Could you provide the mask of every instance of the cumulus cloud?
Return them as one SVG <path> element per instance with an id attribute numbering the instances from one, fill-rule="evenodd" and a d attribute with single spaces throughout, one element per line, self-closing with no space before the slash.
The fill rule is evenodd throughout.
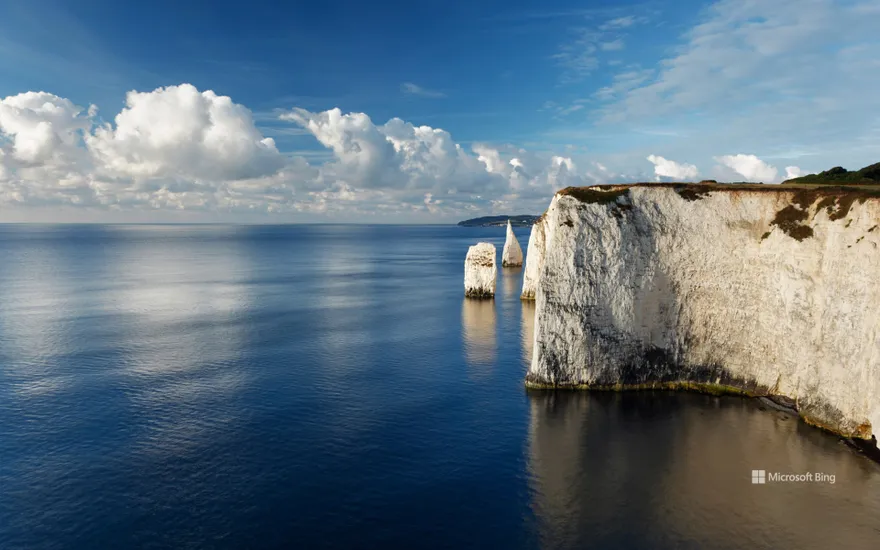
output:
<path id="1" fill-rule="evenodd" d="M 0 100 L 0 132 L 12 141 L 11 156 L 25 165 L 40 165 L 54 161 L 58 162 L 65 161 L 63 157 L 75 152 L 84 132 L 89 129 L 91 122 L 88 116 L 82 116 L 83 109 L 73 104 L 70 100 L 44 92 L 27 92 Z"/>
<path id="2" fill-rule="evenodd" d="M 298 124 L 313 134 L 318 141 L 334 152 L 334 160 L 320 167 L 324 181 L 342 181 L 357 188 L 390 191 L 412 191 L 421 196 L 426 190 L 437 194 L 450 192 L 474 194 L 503 191 L 504 181 L 487 172 L 478 158 L 462 149 L 447 131 L 426 126 L 416 126 L 395 117 L 382 125 L 377 125 L 364 113 L 343 114 L 339 108 L 317 113 L 298 108 L 283 114 L 281 118 Z"/>
<path id="3" fill-rule="evenodd" d="M 786 180 L 795 178 L 807 175 L 811 173 L 811 172 L 804 170 L 796 166 L 788 166 L 785 168 L 786 172 Z"/>
<path id="4" fill-rule="evenodd" d="M 648 161 L 654 164 L 654 172 L 658 179 L 663 177 L 670 178 L 682 181 L 686 181 L 696 179 L 699 173 L 697 168 L 694 164 L 680 163 L 655 155 L 649 155 L 647 158 Z"/>
<path id="5" fill-rule="evenodd" d="M 363 113 L 343 114 L 338 108 L 316 114 L 299 108 L 281 115 L 282 119 L 297 123 L 314 135 L 319 142 L 334 152 L 334 160 L 320 167 L 321 182 L 343 182 L 355 188 L 380 192 L 385 198 L 413 204 L 420 200 L 432 213 L 444 208 L 465 208 L 476 203 L 488 207 L 530 200 L 546 201 L 552 193 L 562 187 L 595 183 L 599 179 L 579 169 L 569 156 L 535 154 L 524 149 L 508 145 L 501 146 L 477 143 L 467 150 L 456 143 L 447 131 L 427 126 L 417 126 L 396 117 L 379 126 Z M 430 194 L 429 202 L 423 201 Z"/>
<path id="6" fill-rule="evenodd" d="M 108 123 L 101 123 L 94 105 L 84 109 L 63 98 L 42 92 L 21 94 L 0 100 L 0 205 L 13 203 L 25 206 L 73 205 L 103 210 L 141 209 L 220 212 L 313 212 L 328 214 L 388 214 L 420 210 L 439 215 L 528 203 L 530 210 L 542 206 L 556 189 L 571 185 L 583 185 L 613 179 L 612 172 L 581 170 L 571 157 L 533 152 L 509 145 L 476 144 L 466 150 L 444 129 L 415 125 L 395 117 L 380 125 L 364 113 L 344 113 L 337 108 L 321 112 L 296 109 L 280 114 L 279 119 L 297 125 L 330 151 L 330 161 L 314 165 L 301 156 L 284 155 L 255 125 L 251 111 L 229 98 L 185 84 L 127 94 L 124 108 Z"/>
<path id="7" fill-rule="evenodd" d="M 73 205 L 98 208 L 212 209 L 260 207 L 264 210 L 279 202 L 289 203 L 291 193 L 288 178 L 310 174 L 307 163 L 287 159 L 278 152 L 272 140 L 263 137 L 253 124 L 250 111 L 226 97 L 199 91 L 187 84 L 143 93 L 129 92 L 125 108 L 115 118 L 115 124 L 98 124 L 96 106 L 85 109 L 64 98 L 43 92 L 28 92 L 0 100 L 0 202 L 27 205 Z"/>
<path id="8" fill-rule="evenodd" d="M 746 181 L 771 183 L 776 181 L 778 171 L 775 167 L 766 163 L 754 155 L 738 154 L 736 155 L 728 155 L 717 157 L 715 160 L 726 166 L 745 178 Z"/>
<path id="9" fill-rule="evenodd" d="M 219 96 L 211 91 L 200 92 L 191 84 L 160 88 L 151 92 L 128 92 L 126 106 L 115 118 L 115 126 L 104 125 L 85 137 L 86 145 L 109 175 L 142 178 L 170 177 L 203 180 L 234 180 L 269 175 L 281 168 L 283 161 L 272 138 L 264 138 L 254 125 L 250 111 L 227 96 Z"/>

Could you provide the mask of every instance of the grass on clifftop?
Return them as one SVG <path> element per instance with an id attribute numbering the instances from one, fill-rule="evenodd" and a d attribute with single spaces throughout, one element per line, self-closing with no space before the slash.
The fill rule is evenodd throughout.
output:
<path id="1" fill-rule="evenodd" d="M 857 185 L 872 184 L 880 184 L 880 163 L 876 163 L 855 171 L 849 171 L 841 167 L 835 167 L 817 174 L 812 174 L 787 180 L 783 183 L 787 184 L 792 183 L 835 184 L 853 184 Z"/>
<path id="2" fill-rule="evenodd" d="M 780 184 L 767 184 L 744 182 L 721 183 L 653 182 L 639 182 L 564 188 L 555 194 L 560 195 L 567 195 L 586 203 L 607 203 L 616 201 L 617 197 L 625 196 L 630 188 L 672 188 L 687 200 L 691 200 L 717 192 L 730 192 L 753 191 L 769 193 L 816 190 L 816 196 L 832 195 L 836 196 L 851 195 L 857 199 L 880 199 L 880 181 L 876 182 L 859 184 L 836 182 L 813 183 L 787 182 Z"/>
<path id="3" fill-rule="evenodd" d="M 647 187 L 673 189 L 684 201 L 695 202 L 716 192 L 735 193 L 791 193 L 790 203 L 779 210 L 769 225 L 777 227 L 790 237 L 798 241 L 810 238 L 815 233 L 809 222 L 815 213 L 824 210 L 831 222 L 846 218 L 855 202 L 863 203 L 869 200 L 880 200 L 880 181 L 870 184 L 787 183 L 778 185 L 762 184 L 720 184 L 715 182 L 687 183 L 642 183 L 565 188 L 556 194 L 563 196 L 570 196 L 585 204 L 598 204 L 612 206 L 608 212 L 620 219 L 624 218 L 624 211 L 632 209 L 632 205 L 619 203 L 618 198 L 627 196 L 631 187 Z M 761 240 L 768 238 L 771 232 L 767 231 L 762 235 Z M 572 221 L 562 222 L 572 227 Z"/>
<path id="4" fill-rule="evenodd" d="M 600 185 L 601 186 L 581 187 L 568 187 L 557 192 L 558 195 L 569 195 L 583 203 L 596 204 L 606 204 L 616 202 L 617 198 L 628 194 L 628 188 L 616 189 L 612 186 Z"/>

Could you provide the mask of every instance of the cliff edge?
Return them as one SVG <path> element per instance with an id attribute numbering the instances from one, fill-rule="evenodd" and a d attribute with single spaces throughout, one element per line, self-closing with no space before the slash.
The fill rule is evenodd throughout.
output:
<path id="1" fill-rule="evenodd" d="M 786 397 L 806 421 L 849 437 L 869 439 L 880 430 L 880 193 L 876 188 L 660 184 L 638 184 L 564 189 L 555 195 L 547 212 L 532 229 L 526 261 L 523 297 L 536 299 L 534 351 L 526 382 L 529 387 L 564 387 L 603 389 L 680 388 Z"/>

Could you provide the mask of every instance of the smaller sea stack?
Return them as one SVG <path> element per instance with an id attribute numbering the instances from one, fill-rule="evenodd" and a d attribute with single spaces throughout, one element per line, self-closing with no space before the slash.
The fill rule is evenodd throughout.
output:
<path id="1" fill-rule="evenodd" d="M 518 267 L 522 266 L 523 260 L 523 256 L 521 247 L 512 229 L 510 221 L 508 219 L 506 234 L 506 241 L 503 249 L 502 262 L 502 267 Z"/>
<path id="2" fill-rule="evenodd" d="M 496 283 L 496 248 L 492 243 L 481 242 L 469 248 L 465 262 L 465 275 L 464 280 L 465 296 L 471 298 L 494 298 Z"/>

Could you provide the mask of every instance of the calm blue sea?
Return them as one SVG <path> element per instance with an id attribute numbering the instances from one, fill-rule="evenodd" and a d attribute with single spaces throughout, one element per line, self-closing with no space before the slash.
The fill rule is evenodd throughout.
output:
<path id="1" fill-rule="evenodd" d="M 534 308 L 519 302 L 522 270 L 502 270 L 494 302 L 463 299 L 463 261 L 468 245 L 487 239 L 503 245 L 504 229 L 441 226 L 17 226 L 0 226 L 0 545 L 1 549 L 261 548 L 849 548 L 880 548 L 880 468 L 831 436 L 754 400 L 667 393 L 526 393 L 524 386 Z M 819 473 L 835 476 L 835 482 L 751 484 L 753 469 L 785 473 Z M 528 230 L 516 230 L 525 249 Z"/>

